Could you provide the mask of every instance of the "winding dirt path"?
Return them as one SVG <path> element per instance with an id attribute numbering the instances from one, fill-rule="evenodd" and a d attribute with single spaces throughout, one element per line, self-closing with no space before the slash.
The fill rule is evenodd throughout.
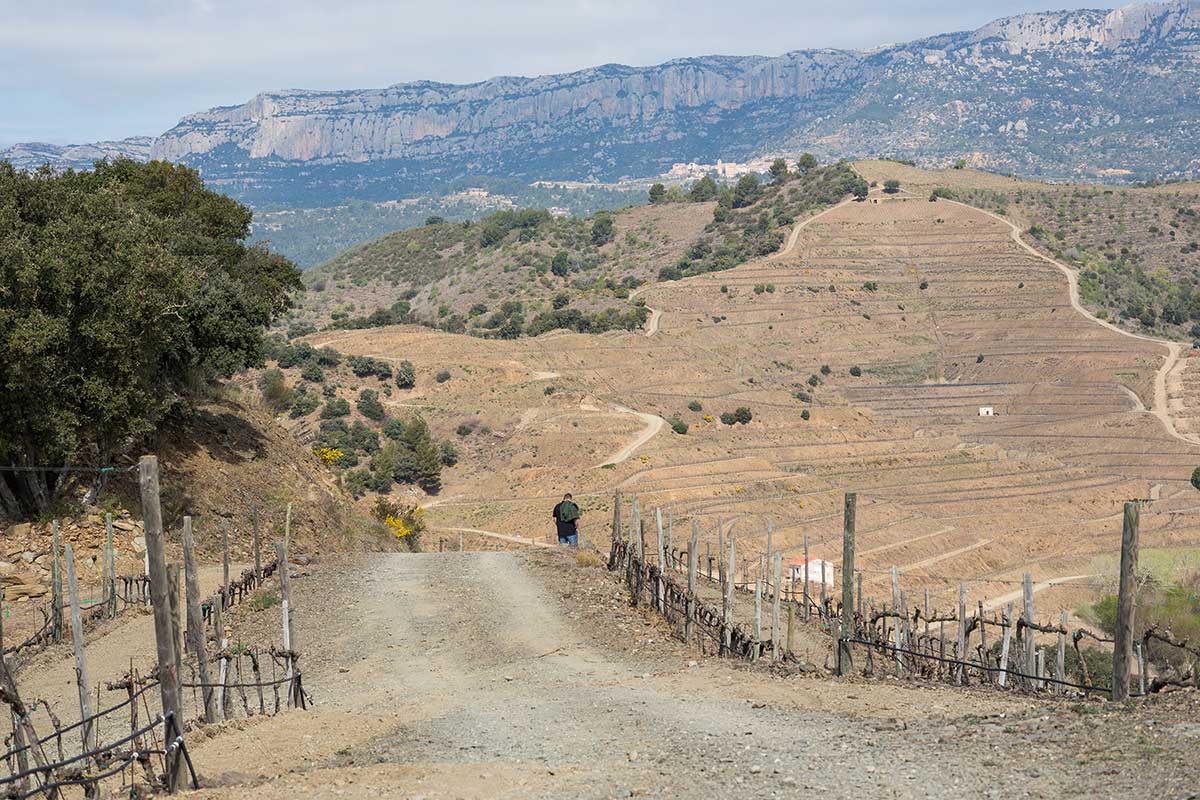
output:
<path id="1" fill-rule="evenodd" d="M 1179 343 L 1156 337 L 1131 332 L 1105 320 L 1099 319 L 1084 307 L 1080 298 L 1077 270 L 1046 255 L 1027 243 L 1021 236 L 1021 229 L 1015 223 L 995 213 L 956 201 L 945 201 L 970 209 L 1009 226 L 1011 239 L 1026 252 L 1058 268 L 1067 277 L 1070 301 L 1074 310 L 1091 321 L 1121 335 L 1163 346 L 1168 350 L 1162 365 L 1155 376 L 1153 408 L 1149 411 L 1160 420 L 1168 434 L 1181 441 L 1191 444 L 1200 444 L 1200 436 L 1184 434 L 1177 429 L 1175 421 L 1170 412 L 1167 378 L 1181 360 L 1182 347 Z"/>
<path id="2" fill-rule="evenodd" d="M 632 415 L 645 422 L 645 427 L 635 437 L 612 456 L 596 466 L 601 467 L 608 464 L 615 464 L 623 462 L 633 455 L 637 449 L 647 442 L 663 429 L 666 423 L 664 419 L 656 415 L 644 412 L 639 412 L 619 404 L 613 404 L 613 410 L 619 413 Z"/>

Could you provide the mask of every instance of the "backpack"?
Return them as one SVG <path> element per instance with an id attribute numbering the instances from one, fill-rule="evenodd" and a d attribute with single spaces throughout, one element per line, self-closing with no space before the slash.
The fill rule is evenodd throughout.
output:
<path id="1" fill-rule="evenodd" d="M 563 522 L 571 522 L 579 519 L 581 515 L 578 507 L 573 501 L 564 501 L 560 504 L 559 511 L 559 519 Z"/>

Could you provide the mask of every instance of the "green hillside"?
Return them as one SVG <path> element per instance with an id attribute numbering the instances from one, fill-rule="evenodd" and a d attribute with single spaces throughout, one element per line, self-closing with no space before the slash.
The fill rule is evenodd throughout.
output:
<path id="1" fill-rule="evenodd" d="M 557 217 L 544 210 L 502 210 L 479 221 L 449 222 L 433 216 L 420 228 L 396 232 L 346 251 L 309 271 L 305 277 L 309 292 L 289 318 L 291 336 L 329 327 L 357 328 L 413 321 L 449 331 L 510 338 L 561 328 L 597 332 L 616 328 L 635 329 L 645 321 L 646 311 L 636 300 L 630 301 L 630 291 L 645 282 L 731 268 L 749 259 L 776 251 L 795 220 L 867 186 L 846 162 L 821 167 L 809 156 L 794 171 L 777 168 L 766 181 L 746 175 L 733 185 L 721 185 L 706 177 L 690 187 L 654 190 L 652 203 L 589 217 Z"/>

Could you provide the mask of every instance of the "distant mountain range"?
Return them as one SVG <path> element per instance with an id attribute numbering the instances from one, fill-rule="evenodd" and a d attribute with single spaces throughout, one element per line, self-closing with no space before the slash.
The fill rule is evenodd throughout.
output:
<path id="1" fill-rule="evenodd" d="M 814 153 L 822 158 L 880 156 L 912 159 L 924 166 L 946 165 L 962 158 L 973 166 L 1062 180 L 1130 180 L 1200 176 L 1200 0 L 1178 1 L 1117 9 L 1036 13 L 1000 19 L 972 32 L 951 33 L 868 51 L 803 50 L 776 57 L 703 56 L 647 67 L 607 65 L 566 74 L 536 77 L 501 77 L 470 85 L 417 82 L 370 90 L 268 92 L 243 104 L 190 114 L 161 136 L 72 147 L 21 144 L 0 153 L 20 165 L 85 166 L 101 154 L 170 159 L 198 167 L 208 182 L 258 207 L 326 207 L 349 200 L 379 201 L 434 192 L 463 176 L 600 181 L 662 174 L 675 162 L 743 161 L 765 154 Z"/>

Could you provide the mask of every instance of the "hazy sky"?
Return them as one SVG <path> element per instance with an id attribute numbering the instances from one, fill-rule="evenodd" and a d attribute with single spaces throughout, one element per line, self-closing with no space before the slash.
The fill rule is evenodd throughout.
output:
<path id="1" fill-rule="evenodd" d="M 774 54 L 810 47 L 862 48 L 944 32 L 973 28 L 997 16 L 1068 5 L 1061 0 L 821 0 L 545 0 L 426 0 L 422 2 L 359 0 L 0 0 L 0 144 L 34 140 L 71 143 L 164 132 L 185 114 L 218 105 L 237 105 L 261 91 L 282 88 L 365 88 L 421 79 L 468 83 L 501 74 L 536 74 L 568 71 L 601 63 L 653 64 L 676 57 L 710 54 Z"/>

